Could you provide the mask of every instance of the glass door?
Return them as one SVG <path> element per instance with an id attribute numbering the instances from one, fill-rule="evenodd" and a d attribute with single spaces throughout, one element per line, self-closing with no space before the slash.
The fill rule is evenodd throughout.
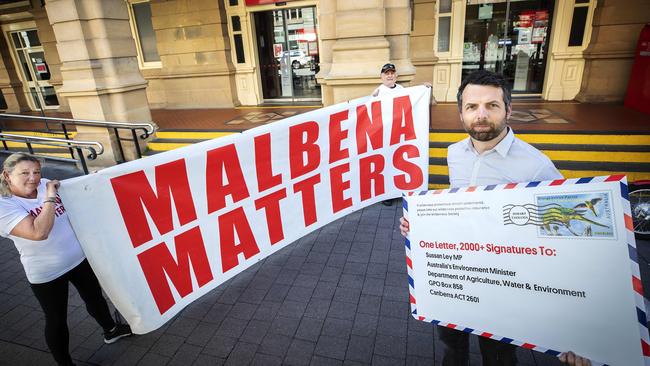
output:
<path id="1" fill-rule="evenodd" d="M 316 18 L 315 7 L 304 7 L 254 13 L 261 79 L 264 101 L 269 102 L 321 101 L 321 91 L 315 77 L 319 69 L 318 39 L 316 29 Z"/>
<path id="2" fill-rule="evenodd" d="M 552 14 L 554 0 L 507 0 L 495 1 L 469 0 L 466 10 L 463 67 L 463 77 L 474 70 L 484 69 L 502 73 L 511 85 L 513 93 L 526 94 L 538 94 L 542 92 L 547 56 Z"/>
<path id="3" fill-rule="evenodd" d="M 29 96 L 30 107 L 34 110 L 51 109 L 60 107 L 54 88 L 49 82 L 51 76 L 49 68 L 45 59 L 43 48 L 38 37 L 36 29 L 11 32 L 10 34 L 14 48 L 16 52 L 17 60 L 24 84 L 27 89 Z"/>

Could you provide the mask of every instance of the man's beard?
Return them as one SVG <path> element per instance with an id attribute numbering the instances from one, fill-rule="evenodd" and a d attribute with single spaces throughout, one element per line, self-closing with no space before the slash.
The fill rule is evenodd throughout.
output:
<path id="1" fill-rule="evenodd" d="M 505 122 L 500 125 L 500 127 L 497 131 L 495 124 L 491 122 L 484 122 L 476 123 L 472 124 L 470 128 L 466 128 L 466 132 L 475 140 L 484 142 L 494 140 L 492 139 L 496 138 L 507 126 Z M 475 131 L 473 128 L 477 126 L 488 126 L 491 128 L 486 131 Z"/>

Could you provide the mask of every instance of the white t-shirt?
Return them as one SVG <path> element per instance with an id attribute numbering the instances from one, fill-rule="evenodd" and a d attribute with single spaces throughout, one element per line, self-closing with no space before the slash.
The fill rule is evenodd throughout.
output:
<path id="1" fill-rule="evenodd" d="M 12 239 L 19 253 L 28 281 L 34 284 L 49 282 L 59 277 L 75 267 L 84 260 L 85 256 L 71 226 L 63 205 L 58 197 L 55 210 L 55 219 L 53 227 L 47 239 L 40 241 L 34 241 L 9 235 L 17 224 L 29 215 L 36 217 L 43 208 L 43 201 L 46 197 L 46 185 L 47 179 L 41 179 L 37 191 L 37 198 L 31 199 L 14 196 L 8 197 L 0 197 L 0 235 Z"/>
<path id="2" fill-rule="evenodd" d="M 378 96 L 385 95 L 396 92 L 403 88 L 401 85 L 397 84 L 392 88 L 390 88 L 386 86 L 383 84 L 382 84 L 377 88 L 379 89 Z"/>
<path id="3" fill-rule="evenodd" d="M 454 188 L 509 183 L 515 183 L 561 179 L 563 178 L 550 159 L 534 147 L 515 137 L 512 129 L 508 126 L 509 132 L 494 148 L 480 154 L 475 150 L 469 137 L 449 146 L 447 160 L 449 171 L 450 186 Z"/>

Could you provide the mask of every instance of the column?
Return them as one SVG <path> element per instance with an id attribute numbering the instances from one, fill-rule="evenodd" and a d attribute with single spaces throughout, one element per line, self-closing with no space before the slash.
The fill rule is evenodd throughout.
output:
<path id="1" fill-rule="evenodd" d="M 413 0 L 413 30 L 410 35 L 411 58 L 412 62 L 417 68 L 417 73 L 414 80 L 415 83 L 432 82 L 433 78 L 433 67 L 438 59 L 434 50 L 436 31 L 436 0 Z"/>
<path id="2" fill-rule="evenodd" d="M 449 21 L 449 35 L 448 39 L 442 39 L 442 35 L 435 32 L 434 48 L 437 59 L 433 66 L 432 75 L 432 94 L 438 102 L 456 102 L 456 94 L 461 82 L 464 41 L 464 29 L 465 23 L 466 5 L 464 0 L 452 0 L 447 5 L 451 5 L 451 9 L 443 5 L 440 0 L 435 0 L 438 5 L 433 10 L 437 12 L 436 23 L 436 28 L 440 22 L 442 17 Z M 448 47 L 443 46 L 448 42 Z"/>
<path id="3" fill-rule="evenodd" d="M 411 62 L 409 52 L 409 39 L 411 23 L 411 10 L 408 0 L 361 0 L 357 1 L 337 0 L 325 0 L 320 2 L 320 15 L 319 19 L 322 43 L 321 58 L 321 70 L 317 76 L 318 80 L 322 87 L 323 104 L 328 105 L 370 94 L 380 82 L 380 69 L 385 62 L 395 63 L 399 76 L 398 82 L 405 86 L 409 85 L 415 74 L 415 68 Z"/>
<path id="4" fill-rule="evenodd" d="M 176 0 L 172 1 L 152 1 L 151 6 L 153 27 L 156 35 L 157 47 L 162 66 L 160 69 L 151 69 L 143 71 L 149 83 L 148 94 L 151 105 L 163 108 L 230 108 L 238 104 L 233 62 L 231 56 L 231 46 L 223 1 L 211 0 Z"/>
<path id="5" fill-rule="evenodd" d="M 634 53 L 639 34 L 645 23 L 650 22 L 650 14 L 647 10 L 647 1 L 641 0 L 599 0 L 595 10 L 590 44 L 584 52 L 585 67 L 580 91 L 576 97 L 579 102 L 616 102 L 624 99 L 632 65 L 634 60 Z"/>
<path id="6" fill-rule="evenodd" d="M 46 10 L 56 38 L 58 53 L 62 61 L 61 72 L 63 83 L 58 95 L 67 99 L 73 118 L 126 122 L 152 122 L 145 90 L 147 85 L 139 70 L 135 45 L 131 32 L 126 1 L 120 0 L 47 0 Z M 122 159 L 117 144 L 116 136 L 105 129 L 79 126 L 76 139 L 102 142 L 105 152 L 89 165 L 97 167 L 111 166 Z M 127 161 L 136 158 L 133 143 L 123 142 Z M 123 131 L 123 138 L 130 138 L 130 131 Z"/>
<path id="7" fill-rule="evenodd" d="M 233 99 L 236 95 L 240 105 L 256 105 L 262 101 L 262 89 L 259 81 L 259 76 L 257 72 L 258 63 L 255 59 L 257 54 L 256 47 L 255 37 L 252 33 L 253 13 L 247 13 L 245 1 L 238 1 L 236 5 L 231 5 L 229 1 L 224 1 L 223 5 L 225 8 L 224 24 L 228 29 L 228 34 L 224 36 L 229 38 L 231 46 L 229 50 L 233 64 L 235 83 L 236 88 L 232 89 Z M 242 50 L 244 58 L 243 63 L 238 63 L 235 43 L 235 35 L 241 35 L 243 45 Z M 240 25 L 239 30 L 234 29 L 233 17 L 238 17 Z"/>
<path id="8" fill-rule="evenodd" d="M 583 55 L 591 35 L 591 25 L 593 18 L 593 4 L 589 8 L 582 46 L 569 46 L 569 38 L 572 26 L 575 5 L 573 0 L 560 0 L 556 3 L 550 38 L 550 44 L 547 59 L 547 66 L 543 92 L 543 99 L 552 101 L 573 100 L 580 90 L 585 61 Z"/>

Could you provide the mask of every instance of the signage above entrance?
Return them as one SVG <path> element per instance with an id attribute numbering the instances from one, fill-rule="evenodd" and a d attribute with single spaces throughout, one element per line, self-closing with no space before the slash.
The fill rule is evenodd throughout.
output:
<path id="1" fill-rule="evenodd" d="M 245 2 L 246 6 L 250 6 L 265 5 L 277 3 L 284 3 L 292 1 L 296 1 L 294 0 L 245 0 Z"/>

